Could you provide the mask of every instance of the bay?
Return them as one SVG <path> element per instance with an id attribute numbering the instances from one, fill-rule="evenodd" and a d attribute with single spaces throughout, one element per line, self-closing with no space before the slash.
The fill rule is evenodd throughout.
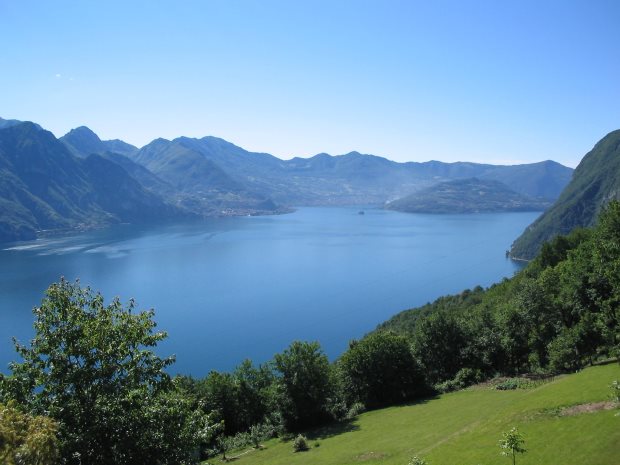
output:
<path id="1" fill-rule="evenodd" d="M 8 372 L 7 364 L 16 357 L 10 337 L 26 342 L 32 337 L 32 308 L 40 303 L 46 288 L 62 276 L 101 292 L 108 301 L 118 295 L 123 303 L 134 297 L 140 309 L 155 308 L 158 327 L 170 335 L 157 349 L 159 355 L 177 355 L 171 372 L 204 376 L 211 370 L 231 370 L 247 357 L 260 364 L 287 347 L 294 340 L 317 340 L 332 360 L 345 350 L 350 339 L 359 338 L 395 313 L 477 285 L 488 286 L 514 274 L 520 265 L 504 257 L 512 241 L 540 214 L 536 212 L 518 213 L 446 215 L 408 214 L 369 208 L 359 215 L 359 208 L 301 208 L 290 214 L 277 216 L 220 218 L 181 224 L 142 227 L 122 225 L 102 230 L 9 245 L 0 250 L 0 371 Z"/>

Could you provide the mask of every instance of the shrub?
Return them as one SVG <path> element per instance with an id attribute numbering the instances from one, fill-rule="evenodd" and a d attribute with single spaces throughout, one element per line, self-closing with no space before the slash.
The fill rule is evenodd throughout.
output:
<path id="1" fill-rule="evenodd" d="M 510 378 L 506 380 L 499 383 L 499 384 L 495 385 L 495 389 L 498 390 L 514 390 L 518 388 L 519 386 L 518 379 L 514 378 Z"/>
<path id="2" fill-rule="evenodd" d="M 346 418 L 348 419 L 352 419 L 356 417 L 360 414 L 364 412 L 366 408 L 364 404 L 360 402 L 355 402 L 357 403 L 352 404 L 347 413 Z"/>
<path id="3" fill-rule="evenodd" d="M 345 401 L 338 401 L 329 405 L 329 412 L 333 419 L 337 421 L 341 421 L 348 418 L 348 409 Z"/>
<path id="4" fill-rule="evenodd" d="M 458 371 L 454 379 L 455 382 L 462 388 L 464 388 L 480 382 L 484 379 L 484 375 L 482 373 L 479 369 L 474 369 L 466 367 Z"/>
<path id="5" fill-rule="evenodd" d="M 408 465 L 427 465 L 427 461 L 417 456 L 415 456 L 411 458 Z"/>
<path id="6" fill-rule="evenodd" d="M 304 435 L 299 434 L 295 439 L 293 443 L 293 447 L 295 452 L 307 451 L 309 448 L 307 441 L 307 440 Z"/>
<path id="7" fill-rule="evenodd" d="M 249 433 L 247 437 L 252 445 L 256 448 L 260 448 L 260 442 L 271 438 L 275 436 L 276 432 L 275 428 L 271 423 L 267 423 L 260 424 L 254 425 L 250 428 Z"/>
<path id="8" fill-rule="evenodd" d="M 459 370 L 453 379 L 435 385 L 436 390 L 441 393 L 445 393 L 466 388 L 483 380 L 484 376 L 480 370 L 466 367 Z"/>

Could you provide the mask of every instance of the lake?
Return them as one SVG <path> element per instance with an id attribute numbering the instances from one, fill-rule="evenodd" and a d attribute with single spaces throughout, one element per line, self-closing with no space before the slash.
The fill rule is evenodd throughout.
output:
<path id="1" fill-rule="evenodd" d="M 170 335 L 157 349 L 160 355 L 176 354 L 177 361 L 170 371 L 204 377 L 210 370 L 230 370 L 247 357 L 260 364 L 287 347 L 294 340 L 317 340 L 332 360 L 345 350 L 349 340 L 360 337 L 397 312 L 429 302 L 446 293 L 456 293 L 479 284 L 485 287 L 513 274 L 520 266 L 504 257 L 512 241 L 540 214 L 535 212 L 521 213 L 447 215 L 408 214 L 368 208 L 362 216 L 356 208 L 300 208 L 292 214 L 276 216 L 221 218 L 181 224 L 143 227 L 121 225 L 107 229 L 4 246 L 0 252 L 0 371 L 7 372 L 7 363 L 15 358 L 11 337 L 27 342 L 32 336 L 32 308 L 40 303 L 45 289 L 62 276 L 101 291 L 107 300 L 118 295 L 124 303 L 134 297 L 140 309 L 155 308 L 158 326 Z"/>

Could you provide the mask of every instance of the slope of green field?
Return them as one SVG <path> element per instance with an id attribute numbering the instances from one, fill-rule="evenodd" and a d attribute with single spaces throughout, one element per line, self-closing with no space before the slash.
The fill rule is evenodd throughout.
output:
<path id="1" fill-rule="evenodd" d="M 273 440 L 266 442 L 263 450 L 252 450 L 234 460 L 237 465 L 300 465 L 304 464 L 339 465 L 371 463 L 407 465 L 413 454 L 422 457 L 431 465 L 470 465 L 511 464 L 511 459 L 501 456 L 498 444 L 503 432 L 516 426 L 524 436 L 527 452 L 517 457 L 517 465 L 620 465 L 620 408 L 609 409 L 610 405 L 591 406 L 611 399 L 609 386 L 614 379 L 620 379 L 620 367 L 615 364 L 588 368 L 576 374 L 561 376 L 531 389 L 500 391 L 485 387 L 477 387 L 406 406 L 395 407 L 364 413 L 351 423 L 338 425 L 308 433 L 310 451 L 294 453 L 291 441 Z M 589 403 L 592 413 L 585 407 L 574 408 L 567 412 L 566 407 L 582 406 Z M 211 462 L 221 462 L 218 458 Z"/>

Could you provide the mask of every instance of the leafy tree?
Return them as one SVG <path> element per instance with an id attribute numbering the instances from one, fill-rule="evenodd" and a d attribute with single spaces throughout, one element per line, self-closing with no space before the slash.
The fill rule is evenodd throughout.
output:
<path id="1" fill-rule="evenodd" d="M 52 465 L 57 463 L 59 453 L 57 436 L 58 426 L 52 419 L 42 416 L 34 416 L 20 411 L 17 407 L 15 402 L 10 402 L 6 405 L 0 404 L 0 463 L 7 465 Z"/>
<path id="2" fill-rule="evenodd" d="M 479 373 L 481 378 L 489 376 L 506 366 L 506 356 L 502 342 L 502 331 L 496 320 L 494 313 L 488 306 L 481 306 L 472 311 L 464 321 L 465 331 L 469 336 L 465 347 L 463 351 L 463 356 L 468 368 L 475 370 Z M 460 373 L 461 369 L 456 376 Z"/>
<path id="3" fill-rule="evenodd" d="M 596 285 L 595 303 L 601 310 L 602 322 L 604 326 L 603 333 L 608 345 L 616 356 L 620 357 L 620 201 L 612 200 L 603 210 L 599 218 L 599 222 L 595 232 L 595 238 L 593 250 L 593 281 Z"/>
<path id="4" fill-rule="evenodd" d="M 117 298 L 105 306 L 102 295 L 63 280 L 49 287 L 40 307 L 34 309 L 36 336 L 27 347 L 16 342 L 16 349 L 24 362 L 11 364 L 12 375 L 2 383 L 5 394 L 21 401 L 33 412 L 47 414 L 59 423 L 60 450 L 64 461 L 69 464 L 87 463 L 91 465 L 106 464 L 188 463 L 193 461 L 193 455 L 203 429 L 208 426 L 175 393 L 175 386 L 164 370 L 173 362 L 172 358 L 159 358 L 150 349 L 167 336 L 164 332 L 155 332 L 152 310 L 136 313 L 133 300 L 125 310 Z"/>
<path id="5" fill-rule="evenodd" d="M 233 376 L 228 373 L 220 373 L 212 370 L 203 382 L 203 387 L 204 395 L 203 400 L 206 411 L 215 413 L 218 420 L 223 421 L 225 434 L 232 435 L 241 430 L 242 426 L 239 421 L 238 410 L 238 387 Z"/>
<path id="6" fill-rule="evenodd" d="M 344 353 L 339 361 L 339 366 L 343 380 L 343 389 L 348 398 L 350 404 L 359 401 L 371 408 L 402 402 L 422 393 L 425 389 L 424 378 L 411 352 L 408 342 L 404 337 L 385 332 L 376 332 L 359 341 L 352 341 L 348 350 Z"/>
<path id="7" fill-rule="evenodd" d="M 509 457 L 512 457 L 512 461 L 513 465 L 515 465 L 516 461 L 516 454 L 522 454 L 526 452 L 524 445 L 525 442 L 523 437 L 516 427 L 514 427 L 509 431 L 503 433 L 503 437 L 499 444 L 501 451 L 501 455 Z"/>
<path id="8" fill-rule="evenodd" d="M 237 404 L 238 408 L 237 413 L 242 430 L 246 430 L 252 426 L 264 422 L 268 417 L 271 412 L 277 410 L 277 406 L 274 397 L 275 378 L 271 366 L 267 364 L 255 367 L 250 360 L 245 360 L 233 371 L 233 376 L 236 382 L 238 398 Z"/>
<path id="9" fill-rule="evenodd" d="M 294 341 L 282 354 L 276 354 L 274 358 L 274 367 L 279 375 L 277 382 L 279 408 L 286 427 L 290 430 L 297 430 L 323 423 L 329 418 L 328 405 L 331 388 L 330 381 L 330 367 L 327 357 L 322 351 L 318 342 L 306 342 Z"/>
<path id="10" fill-rule="evenodd" d="M 430 383 L 434 384 L 443 381 L 452 379 L 459 370 L 465 365 L 464 360 L 465 349 L 469 339 L 465 329 L 453 311 L 443 310 L 432 314 L 418 322 L 413 338 L 413 349 L 414 355 L 419 362 Z"/>

